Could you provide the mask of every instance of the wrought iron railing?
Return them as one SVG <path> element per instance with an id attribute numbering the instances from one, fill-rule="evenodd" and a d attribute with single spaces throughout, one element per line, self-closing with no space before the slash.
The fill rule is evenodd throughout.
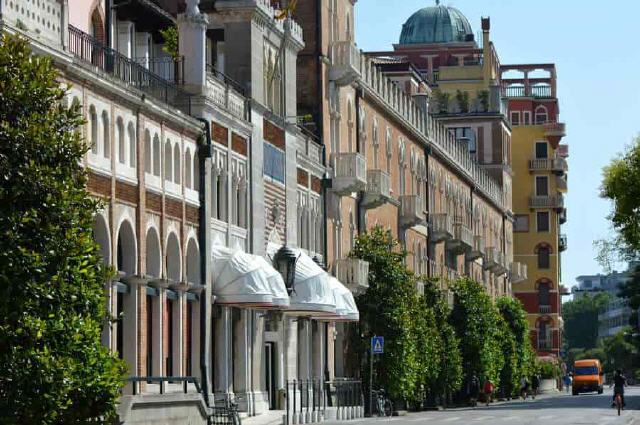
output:
<path id="1" fill-rule="evenodd" d="M 92 65 L 99 70 L 156 99 L 182 110 L 188 115 L 191 111 L 191 96 L 181 90 L 178 86 L 153 72 L 142 65 L 111 48 L 106 46 L 90 35 L 69 24 L 69 51 L 77 58 L 84 62 Z"/>
<path id="2" fill-rule="evenodd" d="M 184 84 L 184 57 L 182 56 L 176 58 L 170 57 L 160 57 L 154 58 L 146 57 L 136 58 L 135 61 L 153 73 L 161 77 L 178 85 Z"/>

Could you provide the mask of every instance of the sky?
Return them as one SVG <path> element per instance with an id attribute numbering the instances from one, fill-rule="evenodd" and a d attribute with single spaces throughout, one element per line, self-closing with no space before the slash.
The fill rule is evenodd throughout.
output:
<path id="1" fill-rule="evenodd" d="M 637 18 L 640 14 L 640 0 L 618 0 L 613 7 L 602 1 L 588 0 L 442 0 L 441 4 L 456 7 L 468 18 L 476 35 L 480 30 L 480 17 L 491 17 L 491 37 L 502 64 L 537 63 L 555 63 L 558 77 L 558 96 L 560 104 L 560 120 L 566 123 L 567 135 L 562 141 L 570 147 L 568 183 L 569 191 L 565 199 L 569 221 L 561 228 L 568 238 L 568 249 L 562 255 L 562 284 L 573 287 L 576 276 L 603 272 L 595 259 L 594 240 L 611 237 L 612 231 L 607 218 L 611 209 L 609 202 L 598 197 L 603 168 L 630 143 L 640 130 L 640 56 L 637 45 Z M 357 45 L 364 50 L 392 50 L 392 44 L 398 42 L 402 25 L 410 15 L 421 8 L 434 5 L 435 0 L 359 0 L 356 4 L 355 24 Z M 625 266 L 617 265 L 618 271 Z"/>

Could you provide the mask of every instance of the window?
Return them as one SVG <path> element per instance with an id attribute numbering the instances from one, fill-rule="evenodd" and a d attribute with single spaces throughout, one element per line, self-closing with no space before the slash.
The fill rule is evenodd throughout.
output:
<path id="1" fill-rule="evenodd" d="M 536 186 L 536 196 L 549 196 L 548 180 L 548 176 L 536 176 L 535 180 Z"/>
<path id="2" fill-rule="evenodd" d="M 145 132 L 145 172 L 151 174 L 152 172 L 152 152 L 151 137 L 150 133 L 147 129 Z"/>
<path id="3" fill-rule="evenodd" d="M 172 181 L 172 148 L 170 140 L 167 139 L 165 143 L 164 156 L 164 178 L 168 181 Z"/>
<path id="4" fill-rule="evenodd" d="M 550 304 L 550 293 L 549 284 L 546 282 L 541 282 L 543 283 L 539 283 L 538 292 L 538 301 L 540 306 L 549 306 Z"/>
<path id="5" fill-rule="evenodd" d="M 523 120 L 524 125 L 530 125 L 531 123 L 531 112 L 529 111 L 524 111 L 523 114 Z"/>
<path id="6" fill-rule="evenodd" d="M 97 155 L 98 153 L 98 121 L 96 111 L 94 106 L 92 105 L 89 110 L 89 120 L 91 143 L 91 150 L 92 154 Z"/>
<path id="7" fill-rule="evenodd" d="M 153 157 L 153 174 L 159 177 L 161 172 L 160 167 L 160 161 L 161 151 L 160 140 L 157 134 L 154 135 L 152 151 Z"/>
<path id="8" fill-rule="evenodd" d="M 136 140 L 135 129 L 133 123 L 129 123 L 128 128 L 129 160 L 131 168 L 136 168 L 136 147 L 137 145 Z"/>
<path id="9" fill-rule="evenodd" d="M 520 125 L 520 112 L 518 111 L 511 111 L 510 116 L 511 114 L 511 124 L 515 126 Z"/>
<path id="10" fill-rule="evenodd" d="M 538 268 L 543 269 L 549 269 L 550 267 L 550 251 L 549 247 L 544 246 L 538 248 L 537 258 Z"/>
<path id="11" fill-rule="evenodd" d="M 460 128 L 454 128 L 454 135 L 457 141 L 465 144 L 468 149 L 470 153 L 475 154 L 476 152 L 476 135 L 475 131 L 471 128 L 467 127 L 462 127 Z"/>
<path id="12" fill-rule="evenodd" d="M 118 160 L 120 164 L 126 164 L 126 146 L 124 130 L 124 126 L 121 118 L 118 118 L 117 123 L 117 128 L 118 150 Z"/>
<path id="13" fill-rule="evenodd" d="M 274 113 L 278 115 L 282 113 L 281 109 L 282 99 L 282 80 L 280 62 L 280 57 L 277 53 L 277 49 L 273 46 L 270 45 L 265 47 L 264 67 L 263 71 L 264 79 L 264 99 L 267 107 Z"/>
<path id="14" fill-rule="evenodd" d="M 191 164 L 191 154 L 190 149 L 187 148 L 185 155 L 185 184 L 186 188 L 191 189 L 192 189 L 192 185 Z"/>
<path id="15" fill-rule="evenodd" d="M 109 122 L 109 118 L 107 112 L 103 111 L 102 115 L 103 137 L 103 154 L 104 158 L 110 158 L 110 139 Z"/>
<path id="16" fill-rule="evenodd" d="M 527 215 L 516 215 L 515 218 L 514 227 L 514 231 L 517 232 L 528 232 L 529 230 L 529 216 Z"/>
<path id="17" fill-rule="evenodd" d="M 175 143 L 177 144 L 174 147 L 174 181 L 177 185 L 181 183 L 181 160 L 179 143 Z"/>
<path id="18" fill-rule="evenodd" d="M 535 111 L 535 118 L 536 124 L 544 124 L 548 122 L 548 115 L 546 107 L 542 106 L 538 106 Z"/>
<path id="19" fill-rule="evenodd" d="M 283 151 L 272 145 L 265 142 L 264 145 L 264 174 L 281 183 L 285 183 L 285 155 Z"/>
<path id="20" fill-rule="evenodd" d="M 549 232 L 550 228 L 549 217 L 549 212 L 537 212 L 536 222 L 537 224 L 537 231 L 540 232 Z"/>
<path id="21" fill-rule="evenodd" d="M 536 159 L 544 159 L 548 158 L 548 146 L 547 142 L 543 141 L 537 141 L 535 145 L 535 155 Z"/>

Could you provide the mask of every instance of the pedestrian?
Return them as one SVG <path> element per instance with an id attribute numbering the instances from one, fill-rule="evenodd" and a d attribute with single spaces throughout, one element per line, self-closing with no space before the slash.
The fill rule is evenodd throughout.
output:
<path id="1" fill-rule="evenodd" d="M 529 383 L 528 379 L 524 376 L 522 376 L 520 383 L 521 386 L 520 391 L 521 397 L 525 400 L 526 400 L 527 394 L 529 387 Z"/>
<path id="2" fill-rule="evenodd" d="M 469 395 L 471 404 L 474 408 L 476 406 L 480 388 L 480 385 L 479 380 L 477 376 L 474 371 L 470 379 L 469 386 Z"/>
<path id="3" fill-rule="evenodd" d="M 564 384 L 566 389 L 566 393 L 568 394 L 571 388 L 572 384 L 572 378 L 570 373 L 567 373 L 564 377 Z"/>
<path id="4" fill-rule="evenodd" d="M 490 379 L 487 379 L 484 384 L 484 386 L 483 391 L 486 398 L 486 402 L 487 406 L 489 405 L 492 400 L 492 395 L 494 390 L 494 386 Z"/>
<path id="5" fill-rule="evenodd" d="M 538 374 L 536 373 L 533 374 L 531 385 L 532 383 L 532 398 L 535 399 L 536 395 L 537 395 L 540 383 L 540 378 Z"/>

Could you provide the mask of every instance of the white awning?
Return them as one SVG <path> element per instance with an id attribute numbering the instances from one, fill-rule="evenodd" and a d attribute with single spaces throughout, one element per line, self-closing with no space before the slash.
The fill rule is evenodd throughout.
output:
<path id="1" fill-rule="evenodd" d="M 355 322 L 359 321 L 359 313 L 353 296 L 350 290 L 343 285 L 337 278 L 330 276 L 329 279 L 329 284 L 333 293 L 336 309 L 335 314 L 326 315 L 322 315 L 314 317 L 317 320 L 335 322 Z"/>
<path id="2" fill-rule="evenodd" d="M 286 305 L 287 300 L 282 296 L 287 294 L 282 279 L 278 280 L 273 274 L 274 270 L 264 259 L 244 252 L 240 249 L 233 249 L 215 244 L 212 248 L 213 272 L 213 293 L 216 297 L 216 303 L 233 305 L 252 306 L 260 308 L 267 308 L 280 307 Z"/>
<path id="3" fill-rule="evenodd" d="M 303 252 L 298 250 L 297 252 L 298 258 L 296 265 L 296 270 L 293 291 L 290 297 L 290 310 L 302 315 L 335 314 L 336 308 L 333 292 L 329 283 L 329 275 L 313 261 L 313 259 Z"/>
<path id="4" fill-rule="evenodd" d="M 255 256 L 256 260 L 261 266 L 265 274 L 270 287 L 272 291 L 273 299 L 274 304 L 285 308 L 289 306 L 290 302 L 289 296 L 283 279 L 280 273 L 262 256 Z"/>

